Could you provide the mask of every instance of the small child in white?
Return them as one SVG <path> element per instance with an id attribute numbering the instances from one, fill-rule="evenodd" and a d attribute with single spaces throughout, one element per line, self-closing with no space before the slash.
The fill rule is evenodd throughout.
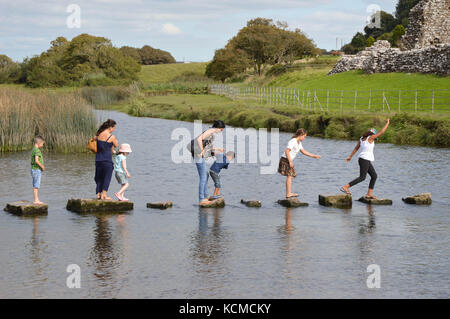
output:
<path id="1" fill-rule="evenodd" d="M 128 189 L 129 185 L 128 178 L 131 177 L 127 169 L 126 162 L 126 157 L 132 152 L 131 148 L 129 144 L 121 144 L 119 151 L 114 160 L 114 168 L 115 176 L 119 184 L 122 186 L 119 192 L 115 193 L 115 197 L 120 201 L 127 201 L 130 199 L 124 198 L 124 192 Z"/>

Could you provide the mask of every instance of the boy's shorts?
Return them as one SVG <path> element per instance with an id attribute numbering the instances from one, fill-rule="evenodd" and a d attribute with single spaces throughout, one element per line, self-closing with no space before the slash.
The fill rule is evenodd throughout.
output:
<path id="1" fill-rule="evenodd" d="M 33 188 L 39 189 L 40 187 L 42 172 L 40 169 L 31 169 L 32 182 Z"/>
<path id="2" fill-rule="evenodd" d="M 212 179 L 213 179 L 215 188 L 221 188 L 220 176 L 219 173 L 213 172 L 215 171 L 210 170 L 210 172 L 209 172 Z"/>
<path id="3" fill-rule="evenodd" d="M 120 185 L 128 184 L 128 179 L 125 173 L 117 171 L 115 171 L 115 176 L 117 180 Z"/>

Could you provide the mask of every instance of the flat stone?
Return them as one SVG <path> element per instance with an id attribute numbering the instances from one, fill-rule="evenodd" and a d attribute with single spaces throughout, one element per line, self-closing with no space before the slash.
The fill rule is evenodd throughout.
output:
<path id="1" fill-rule="evenodd" d="M 225 206 L 225 202 L 223 197 L 213 200 L 209 200 L 211 201 L 207 204 L 204 204 L 200 205 L 200 207 L 205 208 L 221 208 Z"/>
<path id="2" fill-rule="evenodd" d="M 173 206 L 173 203 L 170 201 L 166 202 L 161 202 L 147 203 L 147 208 L 165 209 L 166 209 Z"/>
<path id="3" fill-rule="evenodd" d="M 69 199 L 66 206 L 67 210 L 78 213 L 84 213 L 107 212 L 119 212 L 117 213 L 133 210 L 134 204 L 128 201 L 102 200 L 94 199 Z"/>
<path id="4" fill-rule="evenodd" d="M 285 207 L 305 207 L 309 205 L 309 204 L 304 202 L 300 202 L 298 198 L 294 197 L 296 198 L 282 199 L 277 201 L 277 203 Z"/>
<path id="5" fill-rule="evenodd" d="M 352 196 L 343 194 L 345 195 L 338 194 L 340 195 L 319 195 L 319 204 L 325 206 L 329 207 L 344 208 L 351 208 L 352 206 Z"/>
<path id="6" fill-rule="evenodd" d="M 17 215 L 22 216 L 31 216 L 44 215 L 48 215 L 48 205 L 46 204 L 34 204 L 33 202 L 22 200 L 23 201 L 18 201 L 10 203 L 7 203 L 6 208 L 5 206 L 4 211 Z"/>
<path id="7" fill-rule="evenodd" d="M 358 201 L 368 204 L 373 205 L 392 205 L 392 200 L 390 199 L 369 199 L 364 196 L 360 198 L 359 197 Z"/>
<path id="8" fill-rule="evenodd" d="M 241 199 L 241 203 L 249 207 L 260 207 L 262 206 L 261 201 L 257 200 L 247 200 Z"/>
<path id="9" fill-rule="evenodd" d="M 423 205 L 429 205 L 432 203 L 431 194 L 432 193 L 423 193 L 421 194 L 420 194 L 403 198 L 401 199 L 406 203 L 410 204 Z"/>

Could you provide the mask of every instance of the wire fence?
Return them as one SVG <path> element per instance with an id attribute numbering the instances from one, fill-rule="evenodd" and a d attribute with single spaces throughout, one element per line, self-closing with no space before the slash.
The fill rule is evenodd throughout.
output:
<path id="1" fill-rule="evenodd" d="M 345 112 L 356 112 L 361 111 L 368 112 L 416 112 L 439 113 L 450 113 L 450 90 L 441 89 L 433 90 L 395 90 L 391 89 L 381 90 L 329 90 L 325 89 L 311 90 L 305 90 L 293 88 L 257 87 L 251 87 L 241 88 L 223 84 L 209 85 L 209 92 L 212 94 L 223 95 L 235 99 L 246 99 L 269 105 L 285 105 L 300 106 L 302 109 L 314 111 L 325 111 L 329 110 Z"/>

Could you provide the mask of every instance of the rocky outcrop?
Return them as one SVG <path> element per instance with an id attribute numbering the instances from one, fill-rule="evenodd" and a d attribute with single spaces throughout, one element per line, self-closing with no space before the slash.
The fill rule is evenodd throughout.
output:
<path id="1" fill-rule="evenodd" d="M 406 203 L 410 204 L 423 205 L 429 205 L 432 203 L 431 194 L 432 193 L 422 193 L 424 194 L 420 194 L 403 198 L 401 199 Z"/>
<path id="2" fill-rule="evenodd" d="M 147 208 L 152 208 L 159 209 L 163 210 L 169 208 L 173 206 L 173 203 L 170 201 L 166 202 L 153 202 L 147 203 Z"/>
<path id="3" fill-rule="evenodd" d="M 350 195 L 319 195 L 319 204 L 325 206 L 329 207 L 344 208 L 351 208 L 352 206 L 352 196 Z"/>
<path id="4" fill-rule="evenodd" d="M 423 48 L 440 44 L 446 44 L 450 43 L 450 0 L 423 0 L 411 9 L 409 16 L 409 20 L 405 35 L 402 38 L 402 43 L 405 48 L 410 50 Z"/>
<path id="5" fill-rule="evenodd" d="M 241 203 L 247 206 L 248 207 L 260 207 L 262 206 L 261 201 L 257 200 L 247 200 L 241 199 Z"/>
<path id="6" fill-rule="evenodd" d="M 78 213 L 87 213 L 106 212 L 110 213 L 115 212 L 119 213 L 128 211 L 133 210 L 134 203 L 127 201 L 101 200 L 95 199 L 69 199 L 66 206 L 67 210 Z"/>
<path id="7" fill-rule="evenodd" d="M 368 198 L 364 196 L 360 198 L 359 197 L 358 201 L 368 204 L 373 205 L 392 205 L 392 203 L 393 203 L 391 199 L 378 199 Z"/>
<path id="8" fill-rule="evenodd" d="M 294 207 L 305 207 L 309 205 L 309 204 L 304 202 L 300 202 L 298 198 L 291 198 L 287 199 L 282 199 L 277 201 L 277 203 L 285 207 L 289 207 L 287 208 Z"/>
<path id="9" fill-rule="evenodd" d="M 8 203 L 4 209 L 4 211 L 17 215 L 22 216 L 28 216 L 47 215 L 48 213 L 48 205 L 46 204 L 35 204 L 31 202 L 27 201 L 18 201 L 16 202 Z"/>
<path id="10" fill-rule="evenodd" d="M 416 73 L 426 73 L 444 75 L 450 75 L 450 44 L 440 44 L 435 46 L 418 49 L 403 51 L 397 48 L 391 48 L 389 41 L 381 40 L 374 43 L 374 45 L 360 52 L 354 56 L 344 56 L 334 67 L 328 74 L 330 75 L 353 70 L 363 70 L 366 74 L 379 73 L 395 72 Z"/>

